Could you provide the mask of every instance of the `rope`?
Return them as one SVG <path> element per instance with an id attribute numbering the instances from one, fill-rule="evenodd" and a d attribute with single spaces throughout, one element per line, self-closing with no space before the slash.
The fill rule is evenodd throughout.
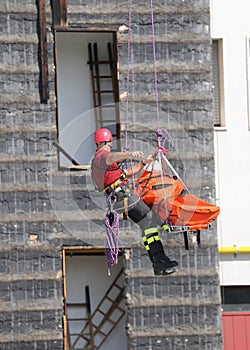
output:
<path id="1" fill-rule="evenodd" d="M 170 135 L 166 129 L 160 129 L 159 126 L 159 96 L 158 92 L 157 75 L 156 57 L 155 38 L 154 19 L 153 0 L 150 0 L 151 13 L 152 33 L 152 38 L 153 54 L 154 70 L 154 74 L 155 94 L 156 110 L 157 128 L 156 135 L 157 133 L 158 147 L 160 147 L 161 146 L 162 136 L 162 132 L 166 133 L 164 134 L 166 135 L 162 146 L 164 147 L 165 149 L 165 143 L 167 139 L 170 143 L 170 147 L 165 151 L 171 151 L 173 148 L 173 141 Z"/>
<path id="2" fill-rule="evenodd" d="M 131 54 L 131 14 L 132 10 L 131 3 L 132 5 L 132 0 L 128 0 L 128 42 L 127 51 L 128 49 L 127 58 L 127 62 L 126 83 L 126 121 L 125 126 L 126 124 L 125 131 L 125 147 L 124 145 L 123 151 L 129 151 L 131 144 L 131 143 L 128 139 L 128 121 L 129 107 L 128 109 L 129 103 L 129 84 L 130 74 Z M 135 189 L 135 179 L 134 174 L 132 171 L 133 188 Z M 131 169 L 133 165 L 131 158 L 129 162 L 130 164 Z"/>
<path id="3" fill-rule="evenodd" d="M 156 109 L 157 125 L 157 129 L 159 129 L 159 106 L 158 99 L 159 101 L 158 94 L 157 75 L 156 62 L 156 56 L 155 41 L 154 22 L 154 15 L 153 6 L 153 2 L 154 1 L 150 0 L 151 14 L 152 32 L 152 38 L 153 52 L 154 70 L 154 75 L 155 91 Z"/>
<path id="4" fill-rule="evenodd" d="M 129 150 L 130 144 L 128 141 L 128 113 L 129 95 L 129 83 L 130 73 L 130 69 L 131 51 L 130 53 L 131 45 L 130 46 L 131 38 L 131 1 L 133 0 L 128 0 L 128 48 L 127 63 L 126 82 L 126 119 L 125 138 L 125 146 L 124 150 L 127 151 Z"/>
<path id="5" fill-rule="evenodd" d="M 112 267 L 118 263 L 119 245 L 119 239 L 118 235 L 119 229 L 119 218 L 118 214 L 114 211 L 113 212 L 107 213 L 105 217 L 105 222 L 107 235 L 105 253 L 106 263 L 108 270 L 108 275 L 110 275 L 110 271 L 111 267 Z"/>
<path id="6" fill-rule="evenodd" d="M 174 143 L 172 138 L 170 134 L 168 133 L 167 129 L 163 128 L 162 129 L 158 129 L 156 132 L 158 143 L 158 147 L 162 148 L 162 150 L 164 153 L 172 151 L 174 147 Z M 167 140 L 170 146 L 168 148 L 164 147 Z M 163 133 L 165 134 L 165 138 L 164 139 L 162 143 Z"/>

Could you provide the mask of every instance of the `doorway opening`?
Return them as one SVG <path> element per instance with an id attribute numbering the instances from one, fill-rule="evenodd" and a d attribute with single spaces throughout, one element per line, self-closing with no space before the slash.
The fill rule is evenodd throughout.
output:
<path id="1" fill-rule="evenodd" d="M 63 248 L 63 255 L 64 296 L 64 350 L 91 349 L 96 349 L 107 350 L 114 349 L 127 350 L 126 317 L 126 308 L 124 294 L 123 260 L 121 256 L 118 264 L 112 268 L 111 275 L 108 277 L 105 259 L 105 253 L 103 248 L 89 247 L 81 248 Z"/>

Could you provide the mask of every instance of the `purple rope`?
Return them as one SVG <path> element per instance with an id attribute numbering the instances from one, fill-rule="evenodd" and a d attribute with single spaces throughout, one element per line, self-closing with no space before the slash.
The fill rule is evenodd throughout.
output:
<path id="1" fill-rule="evenodd" d="M 129 8 L 128 15 L 128 50 L 127 65 L 126 84 L 126 120 L 125 139 L 125 149 L 128 150 L 129 150 L 130 143 L 129 145 L 128 143 L 128 110 L 129 94 L 129 90 L 130 66 L 131 54 L 130 49 L 131 49 L 130 45 L 131 37 L 131 0 L 128 0 L 128 10 Z"/>
<path id="2" fill-rule="evenodd" d="M 129 151 L 131 144 L 131 142 L 127 140 L 127 127 L 126 129 L 126 144 L 124 148 L 123 149 L 124 152 Z"/>
<path id="3" fill-rule="evenodd" d="M 110 275 L 110 268 L 118 263 L 118 255 L 120 251 L 122 251 L 119 247 L 120 240 L 119 239 L 119 216 L 117 212 L 116 211 L 112 211 L 113 216 L 113 222 L 114 223 L 110 224 L 109 213 L 106 214 L 105 218 L 106 234 L 107 232 L 106 243 L 105 254 L 107 269 L 108 267 L 108 275 Z M 135 205 L 140 199 L 140 197 L 138 197 L 138 199 L 134 202 L 127 206 L 127 208 L 129 208 Z M 125 209 L 125 207 L 121 208 L 119 209 Z M 109 200 L 110 202 L 110 197 Z"/>
<path id="4" fill-rule="evenodd" d="M 154 19 L 153 4 L 152 0 L 150 0 L 151 9 L 151 13 L 152 31 L 152 37 L 153 51 L 154 69 L 154 77 L 155 89 L 156 107 L 157 126 L 157 129 L 159 129 L 159 106 L 158 99 L 159 101 L 158 94 L 157 76 L 156 61 L 156 57 L 155 40 L 154 23 Z"/>
<path id="5" fill-rule="evenodd" d="M 131 143 L 128 139 L 128 117 L 129 111 L 128 113 L 129 99 L 129 82 L 130 74 L 131 54 L 131 8 L 132 0 L 128 0 L 128 48 L 127 63 L 126 82 L 126 119 L 125 138 L 125 146 L 122 151 L 129 151 L 131 144 Z M 133 184 L 133 188 L 135 188 L 135 183 L 134 174 L 132 173 Z M 132 168 L 132 162 L 130 159 L 130 165 Z"/>
<path id="6" fill-rule="evenodd" d="M 108 269 L 108 273 L 110 276 L 110 268 L 117 264 L 118 263 L 119 245 L 119 239 L 118 235 L 119 231 L 119 217 L 118 215 L 115 211 L 111 213 L 114 215 L 114 221 L 111 226 L 110 223 L 109 216 L 108 212 L 105 217 L 105 222 L 107 235 L 105 252 L 106 264 Z"/>
<path id="7" fill-rule="evenodd" d="M 165 143 L 167 139 L 170 143 L 170 147 L 165 151 L 170 151 L 172 150 L 174 146 L 172 137 L 170 135 L 166 129 L 159 129 L 159 97 L 158 93 L 157 76 L 156 58 L 155 39 L 154 20 L 153 1 L 154 0 L 150 0 L 151 10 L 152 33 L 153 56 L 154 64 L 154 77 L 155 87 L 156 107 L 157 127 L 157 132 L 156 132 L 159 145 L 161 144 L 162 138 L 162 132 L 163 130 L 166 136 L 163 142 L 163 147 L 165 147 Z"/>
<path id="8" fill-rule="evenodd" d="M 157 135 L 158 141 L 161 143 L 163 136 L 163 132 L 165 135 L 165 137 L 163 142 L 162 145 L 165 149 L 168 152 L 172 150 L 174 146 L 174 144 L 173 140 L 171 136 L 168 132 L 167 129 L 163 128 L 162 129 L 158 129 L 156 133 Z M 170 144 L 169 148 L 166 149 L 165 146 L 165 144 L 167 140 L 168 140 Z"/>

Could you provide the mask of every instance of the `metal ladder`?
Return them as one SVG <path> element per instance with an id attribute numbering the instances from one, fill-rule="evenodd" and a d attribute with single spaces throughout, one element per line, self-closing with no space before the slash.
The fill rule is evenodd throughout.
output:
<path id="1" fill-rule="evenodd" d="M 91 345 L 91 338 L 86 343 L 84 349 L 89 349 L 89 346 L 95 346 L 92 349 L 98 350 L 110 335 L 125 313 L 124 307 L 121 306 L 121 303 L 124 299 L 124 287 L 121 286 L 118 279 L 122 276 L 123 270 L 122 268 L 121 270 L 110 287 L 107 291 L 102 299 L 91 316 L 92 330 L 93 345 Z M 77 342 L 87 330 L 88 326 L 86 323 L 74 343 L 75 345 Z"/>
<path id="2" fill-rule="evenodd" d="M 84 350 L 85 349 L 93 350 L 97 348 L 94 345 L 93 330 L 90 301 L 89 286 L 86 286 L 85 289 L 86 303 L 80 303 L 76 302 L 68 303 L 66 302 L 65 306 L 65 310 L 64 321 L 65 328 L 64 332 L 66 333 L 66 350 L 72 350 L 76 349 L 74 345 L 81 343 L 81 346 L 84 346 Z M 82 328 L 83 323 L 85 331 L 80 333 L 75 331 L 71 333 L 71 328 L 80 327 Z M 77 315 L 73 317 L 69 315 L 73 310 L 81 311 L 82 315 L 79 316 Z"/>
<path id="3" fill-rule="evenodd" d="M 88 62 L 90 69 L 90 76 L 91 82 L 96 128 L 101 128 L 110 125 L 115 125 L 114 132 L 113 130 L 114 136 L 119 138 L 120 134 L 119 117 L 119 108 L 118 104 L 119 100 L 119 89 L 118 85 L 116 61 L 115 61 L 111 43 L 107 43 L 107 57 L 104 59 L 99 59 L 97 43 L 88 43 L 88 52 L 89 58 Z"/>

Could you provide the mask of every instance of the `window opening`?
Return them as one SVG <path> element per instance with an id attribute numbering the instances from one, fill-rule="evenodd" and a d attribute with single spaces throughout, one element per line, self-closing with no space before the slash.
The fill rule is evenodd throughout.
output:
<path id="1" fill-rule="evenodd" d="M 222 39 L 212 39 L 212 64 L 213 70 L 212 68 L 213 74 L 213 107 L 214 127 L 221 127 L 225 126 L 224 105 L 224 98 L 223 75 L 223 66 L 222 43 Z"/>
<path id="2" fill-rule="evenodd" d="M 241 311 L 239 312 L 246 311 L 250 311 L 250 286 L 222 286 L 221 289 L 221 295 L 222 301 L 223 311 Z"/>
<path id="3" fill-rule="evenodd" d="M 117 64 L 117 47 L 116 32 L 107 32 L 56 31 L 55 34 L 55 49 L 57 80 L 57 105 L 58 137 L 59 167 L 71 167 L 75 164 L 88 168 L 96 147 L 93 142 L 93 135 L 97 127 L 109 127 L 113 134 L 114 139 L 120 139 L 119 98 L 119 90 Z M 113 142 L 119 149 L 119 143 Z"/>

